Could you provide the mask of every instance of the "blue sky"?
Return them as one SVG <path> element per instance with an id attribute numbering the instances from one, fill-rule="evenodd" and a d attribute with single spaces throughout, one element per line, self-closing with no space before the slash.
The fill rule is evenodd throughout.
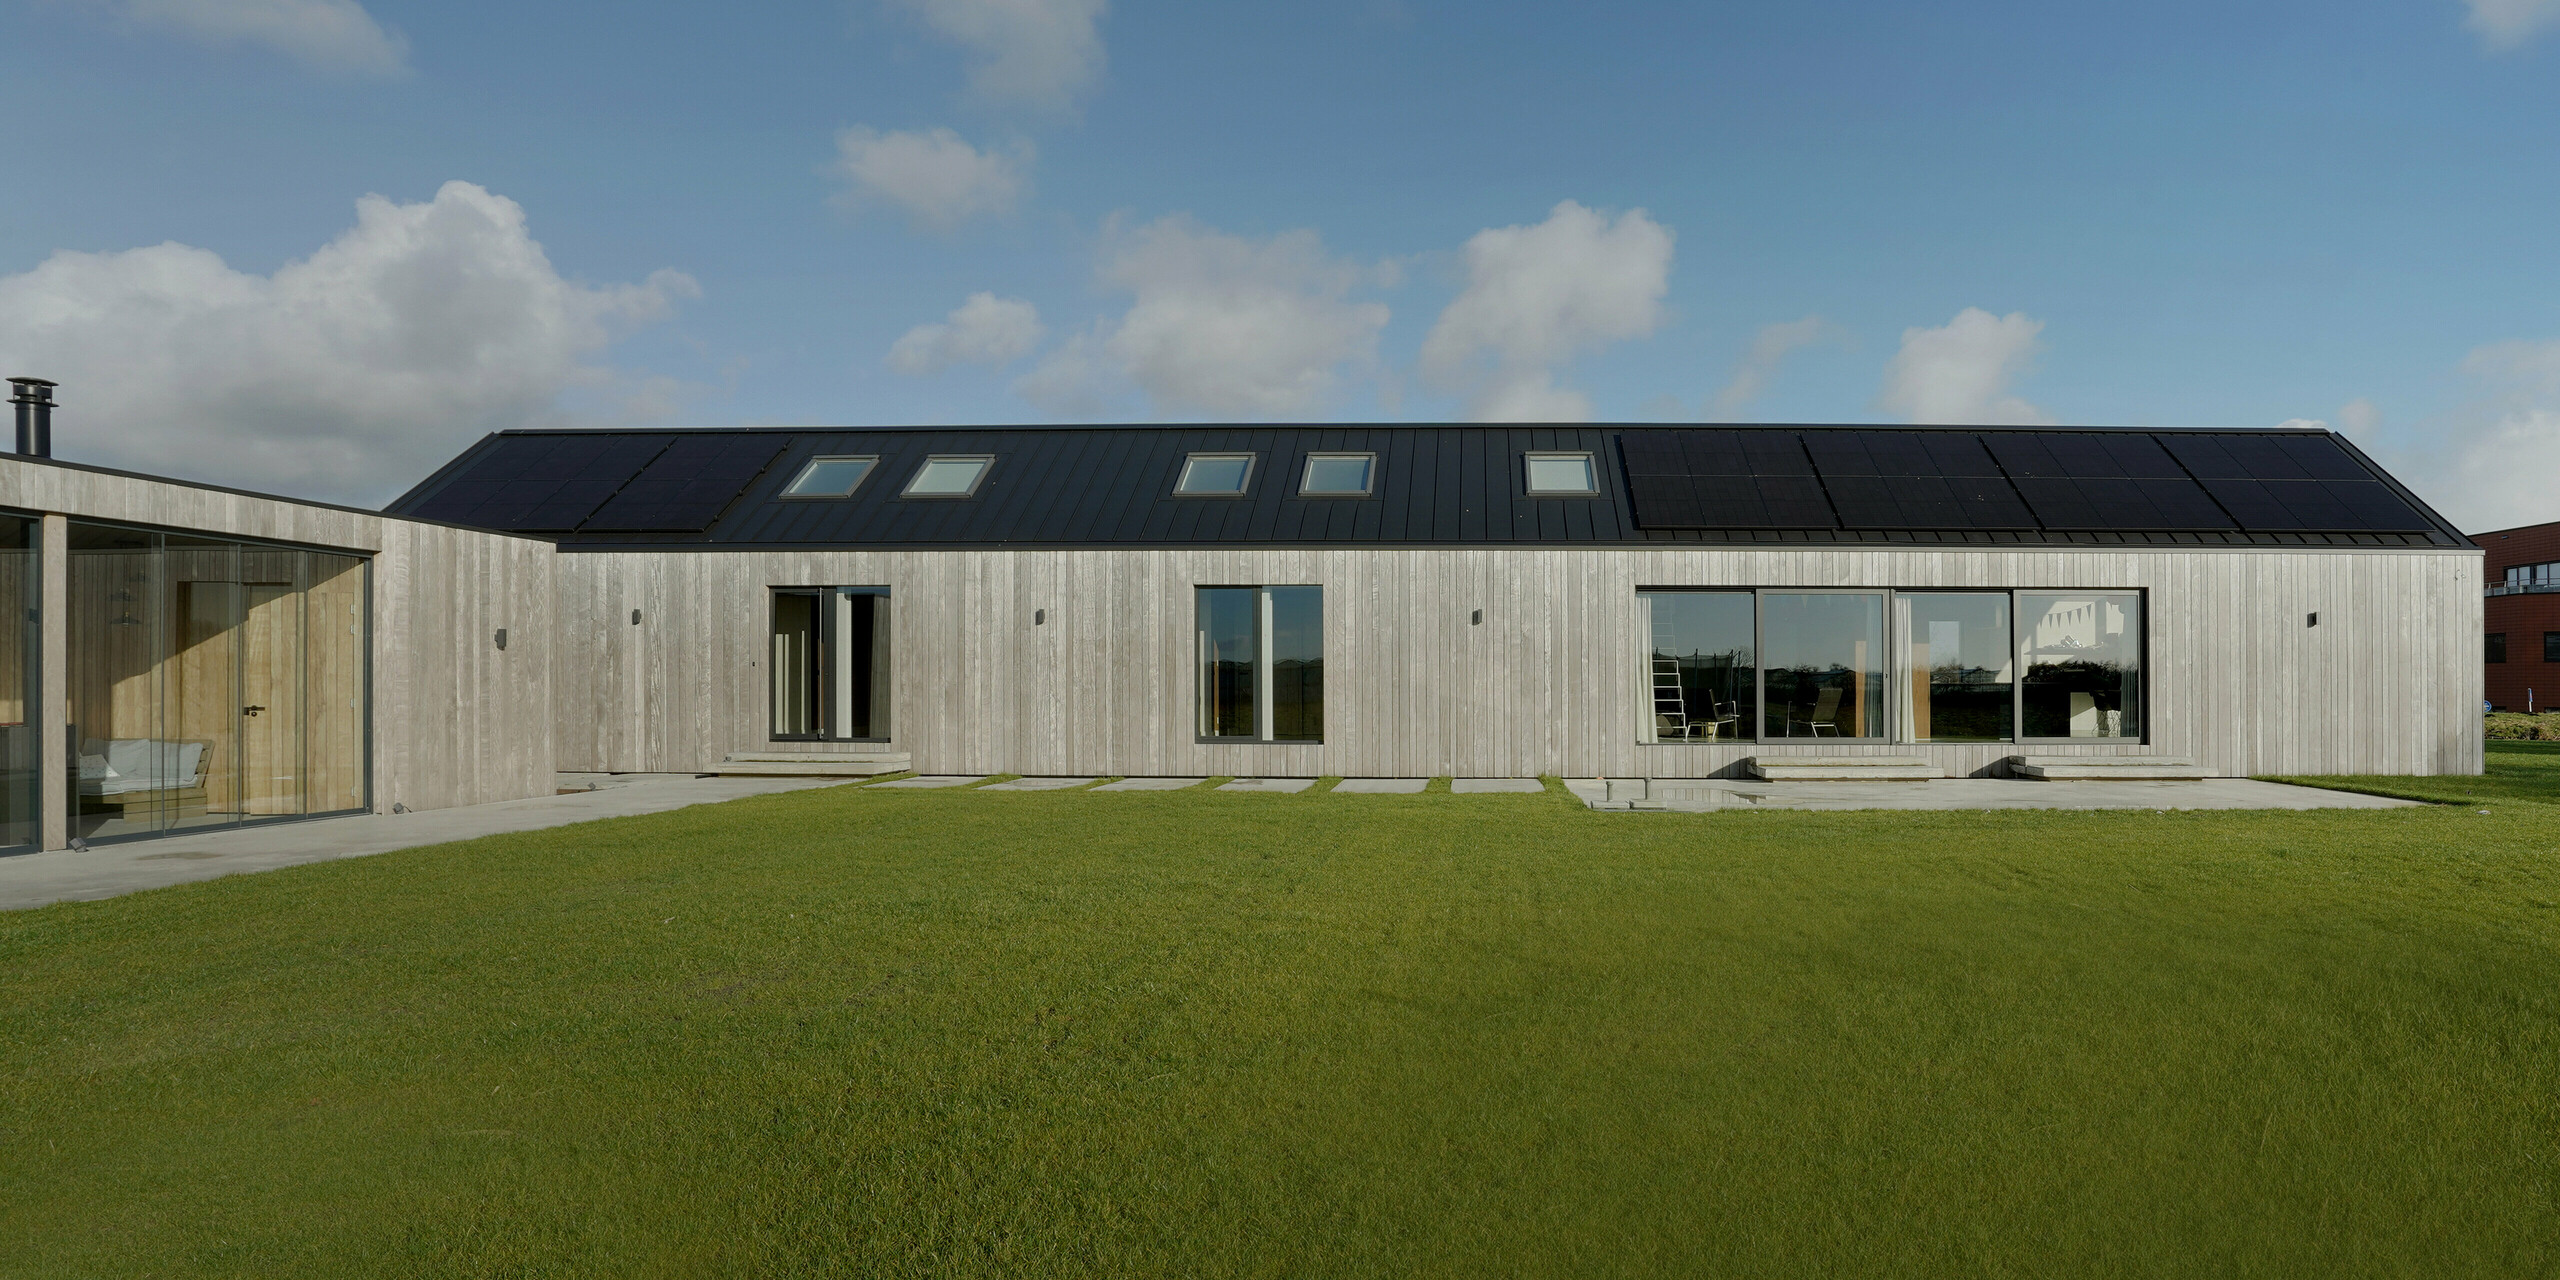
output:
<path id="1" fill-rule="evenodd" d="M 2560 443 L 2560 0 L 2230 5 L 1611 5 L 1324 0 L 1281 6 L 1088 0 L 879 0 L 698 9 L 328 0 L 2 0 L 20 37 L 0 107 L 0 364 L 63 381 L 62 456 L 344 500 L 382 501 L 486 429 L 542 424 L 1535 418 L 2341 426 L 2469 528 L 2560 518 L 2546 490 Z"/>

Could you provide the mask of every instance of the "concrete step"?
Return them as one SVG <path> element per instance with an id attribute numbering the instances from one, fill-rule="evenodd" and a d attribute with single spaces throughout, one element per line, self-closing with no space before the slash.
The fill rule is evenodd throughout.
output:
<path id="1" fill-rule="evenodd" d="M 901 751 L 819 752 L 768 751 L 732 753 L 710 771 L 718 776 L 775 777 L 868 777 L 909 771 L 912 767 L 912 753 Z"/>
<path id="2" fill-rule="evenodd" d="M 1767 781 L 1905 781 L 1942 778 L 1944 771 L 1927 759 L 1914 756 L 1754 756 L 1745 763 L 1754 776 Z"/>
<path id="3" fill-rule="evenodd" d="M 2159 755 L 2046 756 L 2011 755 L 2006 765 L 2011 776 L 2026 779 L 2052 781 L 2130 780 L 2198 780 L 2217 776 L 2195 766 L 2191 758 Z"/>

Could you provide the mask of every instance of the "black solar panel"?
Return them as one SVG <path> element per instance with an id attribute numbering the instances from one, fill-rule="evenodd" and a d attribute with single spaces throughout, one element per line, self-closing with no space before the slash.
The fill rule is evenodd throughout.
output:
<path id="1" fill-rule="evenodd" d="M 604 432 L 502 437 L 466 470 L 411 512 L 419 517 L 487 528 L 549 532 L 575 529 L 623 484 L 669 447 L 670 437 Z"/>
<path id="2" fill-rule="evenodd" d="M 697 532 L 709 527 L 780 454 L 786 443 L 769 436 L 746 435 L 682 436 L 592 514 L 580 527 L 582 531 L 641 532 Z"/>

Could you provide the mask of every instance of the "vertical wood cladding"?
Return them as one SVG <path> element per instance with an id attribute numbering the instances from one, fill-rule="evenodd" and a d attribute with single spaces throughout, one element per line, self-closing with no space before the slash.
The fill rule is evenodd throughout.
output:
<path id="1" fill-rule="evenodd" d="M 559 643 L 554 653 L 561 769 L 690 772 L 735 751 L 772 749 L 766 730 L 767 592 L 773 586 L 886 585 L 894 594 L 893 748 L 911 751 L 919 770 L 952 773 L 1342 776 L 1717 775 L 1755 753 L 1926 754 L 1953 775 L 1980 772 L 2009 754 L 2187 754 L 2216 774 L 2478 772 L 2480 558 L 2474 553 L 1883 550 L 1803 549 L 1164 550 L 568 553 L 560 557 Z M 2148 591 L 2150 742 L 1844 746 L 1639 743 L 1645 704 L 1635 592 L 1678 586 L 2137 589 Z M 1320 744 L 1195 742 L 1193 587 L 1292 584 L 1325 587 L 1326 740 Z"/>

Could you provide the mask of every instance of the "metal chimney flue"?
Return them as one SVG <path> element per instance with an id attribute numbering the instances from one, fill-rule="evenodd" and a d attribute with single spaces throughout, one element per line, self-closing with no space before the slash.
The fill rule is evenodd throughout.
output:
<path id="1" fill-rule="evenodd" d="M 52 414 L 55 405 L 51 392 L 58 384 L 44 379 L 31 377 L 13 377 L 8 379 L 13 391 L 10 401 L 15 410 L 16 452 L 22 455 L 50 458 Z"/>

